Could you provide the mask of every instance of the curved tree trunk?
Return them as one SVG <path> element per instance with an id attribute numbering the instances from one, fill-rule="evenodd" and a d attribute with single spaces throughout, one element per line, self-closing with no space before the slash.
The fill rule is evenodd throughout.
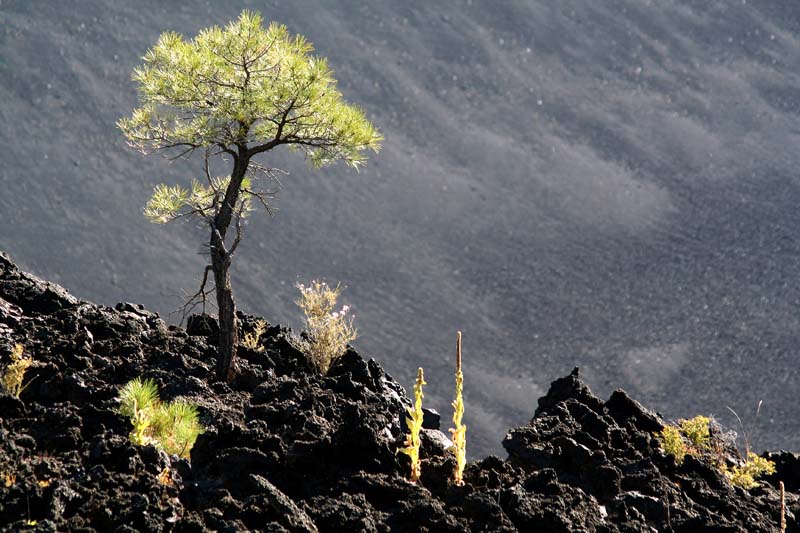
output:
<path id="1" fill-rule="evenodd" d="M 235 159 L 230 181 L 219 211 L 212 223 L 210 240 L 211 256 L 211 264 L 214 275 L 219 321 L 218 355 L 216 373 L 218 379 L 230 383 L 236 375 L 236 352 L 238 340 L 238 330 L 235 301 L 233 297 L 230 275 L 230 268 L 236 243 L 228 250 L 225 239 L 232 220 L 241 191 L 240 190 L 249 162 L 248 157 L 240 156 Z M 237 231 L 237 244 L 240 236 Z"/>

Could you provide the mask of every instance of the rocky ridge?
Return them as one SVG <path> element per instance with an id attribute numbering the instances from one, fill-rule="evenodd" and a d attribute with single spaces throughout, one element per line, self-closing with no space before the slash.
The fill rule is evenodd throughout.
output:
<path id="1" fill-rule="evenodd" d="M 19 270 L 7 255 L 0 253 L 0 365 L 6 365 L 13 346 L 19 342 L 36 361 L 27 374 L 30 382 L 19 400 L 0 392 L 0 531 L 255 531 L 288 532 L 392 531 L 681 532 L 778 532 L 780 515 L 779 479 L 786 483 L 787 532 L 800 531 L 800 462 L 797 455 L 784 452 L 769 454 L 779 469 L 758 488 L 748 491 L 731 486 L 713 466 L 690 456 L 680 465 L 662 452 L 654 435 L 665 422 L 619 389 L 605 402 L 593 395 L 575 371 L 553 382 L 528 425 L 511 430 L 503 441 L 508 458 L 489 457 L 468 463 L 463 487 L 449 481 L 454 464 L 436 412 L 428 411 L 423 432 L 423 470 L 419 485 L 407 482 L 408 458 L 395 452 L 402 445 L 406 407 L 411 403 L 404 389 L 376 361 L 349 350 L 325 377 L 314 374 L 305 356 L 293 346 L 289 329 L 271 325 L 261 337 L 263 351 L 240 349 L 240 375 L 231 386 L 213 381 L 215 321 L 207 316 L 192 316 L 185 329 L 168 324 L 139 305 L 123 303 L 113 309 L 78 300 L 62 288 Z M 130 423 L 116 412 L 118 387 L 138 375 L 154 379 L 165 399 L 182 397 L 199 404 L 204 431 L 187 459 L 170 458 L 152 446 L 136 447 L 129 442 Z M 251 331 L 256 318 L 242 315 L 242 331 Z"/>

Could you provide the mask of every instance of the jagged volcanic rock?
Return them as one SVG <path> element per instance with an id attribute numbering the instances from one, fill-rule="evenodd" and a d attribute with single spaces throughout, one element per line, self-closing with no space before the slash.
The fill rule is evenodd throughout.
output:
<path id="1" fill-rule="evenodd" d="M 800 531 L 795 516 L 800 516 L 800 460 L 793 453 L 772 454 L 779 472 L 751 492 L 733 487 L 710 465 L 690 457 L 680 466 L 661 452 L 654 434 L 662 428 L 661 418 L 618 390 L 605 402 L 591 394 L 576 372 L 554 382 L 528 425 L 510 431 L 503 442 L 509 459 L 489 457 L 468 464 L 462 488 L 448 481 L 454 465 L 436 413 L 428 413 L 423 436 L 423 476 L 418 486 L 406 481 L 407 457 L 395 453 L 403 439 L 405 408 L 411 404 L 403 388 L 373 360 L 366 361 L 352 349 L 323 377 L 313 373 L 306 357 L 291 344 L 289 330 L 273 325 L 262 336 L 263 352 L 240 348 L 240 377 L 230 386 L 213 381 L 215 323 L 208 317 L 192 318 L 187 331 L 164 323 L 158 316 L 134 304 L 120 304 L 114 309 L 76 300 L 61 288 L 18 270 L 8 257 L 0 253 L 0 364 L 6 365 L 13 345 L 19 342 L 36 361 L 20 401 L 0 392 L 0 531 L 208 531 L 341 532 L 360 531 L 645 532 L 777 532 L 780 511 L 777 481 L 787 482 L 788 532 Z M 197 441 L 189 460 L 172 458 L 150 446 L 133 446 L 129 441 L 130 423 L 116 412 L 118 387 L 139 375 L 155 379 L 165 400 L 182 397 L 198 404 L 206 431 Z M 255 317 L 241 316 L 243 331 L 251 331 Z M 165 484 L 159 475 L 171 464 L 171 480 Z"/>

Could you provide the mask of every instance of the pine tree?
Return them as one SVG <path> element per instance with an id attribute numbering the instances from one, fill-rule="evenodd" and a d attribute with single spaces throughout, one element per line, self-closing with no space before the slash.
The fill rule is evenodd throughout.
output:
<path id="1" fill-rule="evenodd" d="M 234 378 L 237 337 L 236 309 L 228 270 L 242 237 L 242 221 L 256 202 L 269 210 L 269 193 L 260 184 L 271 175 L 271 170 L 256 161 L 256 157 L 284 145 L 302 151 L 314 168 L 341 161 L 357 168 L 365 163 L 367 150 L 378 151 L 382 137 L 358 107 L 344 101 L 325 59 L 312 55 L 313 47 L 304 37 L 291 35 L 285 26 L 273 22 L 265 29 L 260 14 L 246 11 L 224 28 L 210 27 L 188 42 L 179 33 L 165 32 L 143 58 L 145 63 L 134 70 L 133 79 L 138 85 L 140 104 L 129 117 L 117 122 L 131 145 L 144 153 L 162 152 L 174 159 L 202 152 L 205 176 L 188 187 L 159 185 L 145 208 L 145 216 L 157 223 L 165 223 L 181 217 L 200 217 L 209 227 L 210 264 L 205 269 L 200 289 L 187 304 L 205 303 L 209 272 L 213 275 L 220 326 L 217 376 L 228 383 Z M 208 161 L 218 157 L 232 165 L 230 176 L 212 177 Z"/>

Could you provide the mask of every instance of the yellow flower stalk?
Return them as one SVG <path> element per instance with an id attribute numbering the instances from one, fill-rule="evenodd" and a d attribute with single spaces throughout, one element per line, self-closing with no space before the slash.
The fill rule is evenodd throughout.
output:
<path id="1" fill-rule="evenodd" d="M 421 461 L 419 455 L 421 442 L 419 437 L 423 422 L 422 400 L 424 396 L 422 390 L 423 386 L 427 384 L 424 380 L 423 368 L 419 367 L 416 382 L 414 388 L 415 401 L 414 408 L 408 408 L 408 416 L 406 420 L 409 432 L 404 443 L 406 447 L 397 451 L 407 454 L 411 460 L 411 467 L 410 480 L 415 483 L 418 481 L 421 475 Z"/>
<path id="2" fill-rule="evenodd" d="M 466 462 L 466 426 L 462 424 L 462 420 L 464 412 L 463 395 L 463 374 L 461 368 L 461 334 L 460 330 L 457 334 L 456 369 L 455 379 L 456 381 L 456 394 L 455 399 L 452 405 L 454 409 L 453 420 L 455 428 L 448 429 L 452 435 L 453 446 L 450 449 L 454 454 L 456 461 L 456 467 L 454 471 L 454 482 L 458 485 L 464 485 L 463 473 Z"/>

